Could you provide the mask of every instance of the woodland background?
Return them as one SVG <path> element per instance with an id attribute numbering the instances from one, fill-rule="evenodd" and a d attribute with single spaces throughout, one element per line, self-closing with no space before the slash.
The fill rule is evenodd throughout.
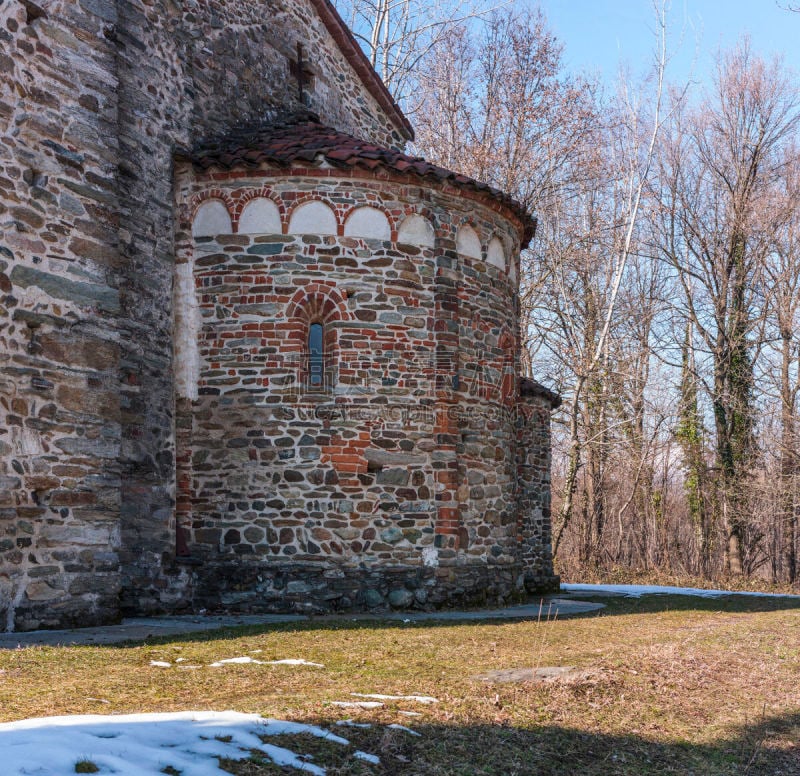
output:
<path id="1" fill-rule="evenodd" d="M 538 216 L 537 236 L 522 260 L 521 286 L 525 371 L 563 396 L 563 406 L 554 416 L 553 525 L 557 568 L 566 579 L 588 578 L 624 569 L 686 577 L 755 579 L 786 585 L 800 584 L 800 417 L 800 95 L 797 76 L 778 61 L 764 61 L 745 39 L 717 56 L 714 82 L 706 87 L 669 81 L 670 45 L 665 4 L 653 5 L 653 63 L 649 77 L 635 81 L 622 75 L 613 91 L 589 77 L 565 72 L 560 46 L 537 7 L 522 0 L 496 3 L 460 0 L 337 0 L 337 7 L 418 130 L 412 151 L 510 192 Z"/>

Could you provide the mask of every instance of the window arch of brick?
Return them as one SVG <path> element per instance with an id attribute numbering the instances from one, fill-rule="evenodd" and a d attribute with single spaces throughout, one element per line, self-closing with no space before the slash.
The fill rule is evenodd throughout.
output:
<path id="1" fill-rule="evenodd" d="M 271 187 L 267 185 L 263 185 L 255 188 L 247 187 L 237 189 L 231 192 L 231 197 L 234 202 L 233 215 L 234 224 L 238 232 L 238 225 L 241 219 L 242 212 L 255 200 L 262 199 L 268 199 L 275 205 L 278 210 L 281 223 L 281 232 L 283 232 L 286 224 L 287 214 L 287 208 L 285 203 Z"/>
<path id="2" fill-rule="evenodd" d="M 344 301 L 335 288 L 314 284 L 297 292 L 289 304 L 287 310 L 288 325 L 287 352 L 293 354 L 298 367 L 298 384 L 309 390 L 316 391 L 331 390 L 338 383 L 340 354 L 338 344 L 338 324 L 346 319 L 346 310 Z M 322 343 L 321 368 L 309 351 L 310 341 L 314 324 L 322 327 Z M 320 369 L 322 376 L 321 381 L 317 379 Z"/>
<path id="3" fill-rule="evenodd" d="M 231 234 L 233 230 L 233 222 L 234 202 L 227 192 L 219 188 L 212 188 L 200 192 L 193 196 L 189 203 L 188 212 L 189 210 L 188 226 L 194 237 L 215 236 L 207 233 L 211 230 L 203 227 L 209 225 L 202 222 L 210 215 L 213 223 L 211 229 L 219 229 L 216 234 Z"/>

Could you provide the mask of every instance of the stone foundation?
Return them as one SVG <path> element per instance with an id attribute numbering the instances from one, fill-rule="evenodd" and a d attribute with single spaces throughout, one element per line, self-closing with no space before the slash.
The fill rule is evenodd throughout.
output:
<path id="1" fill-rule="evenodd" d="M 530 593 L 557 591 L 559 578 L 540 576 L 538 588 L 529 585 L 525 569 L 519 564 L 506 566 L 398 567 L 349 568 L 306 563 L 243 565 L 232 563 L 213 563 L 190 567 L 191 586 L 190 605 L 193 610 L 230 611 L 245 613 L 291 613 L 320 614 L 350 611 L 432 609 L 447 607 L 501 606 L 524 601 Z"/>

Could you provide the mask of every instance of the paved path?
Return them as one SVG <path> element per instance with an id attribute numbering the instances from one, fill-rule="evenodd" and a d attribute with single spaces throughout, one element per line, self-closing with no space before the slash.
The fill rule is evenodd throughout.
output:
<path id="1" fill-rule="evenodd" d="M 344 620 L 417 622 L 428 621 L 459 622 L 504 619 L 518 619 L 545 620 L 594 611 L 603 608 L 602 604 L 548 597 L 537 603 L 490 610 L 448 610 L 429 612 L 363 613 L 316 616 L 270 614 L 256 615 L 204 616 L 199 615 L 129 618 L 117 625 L 67 630 L 56 630 L 21 633 L 0 633 L 0 649 L 47 645 L 87 645 L 110 644 L 128 641 L 142 641 L 150 638 L 166 636 L 178 636 L 246 625 L 267 625 L 300 622 L 340 621 Z"/>

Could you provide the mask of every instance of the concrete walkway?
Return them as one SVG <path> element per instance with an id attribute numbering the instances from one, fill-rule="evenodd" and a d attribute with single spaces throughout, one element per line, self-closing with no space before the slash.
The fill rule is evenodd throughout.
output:
<path id="1" fill-rule="evenodd" d="M 545 597 L 541 602 L 488 610 L 448 610 L 428 612 L 361 613 L 315 616 L 271 614 L 259 615 L 190 615 L 155 617 L 129 618 L 116 625 L 67 630 L 38 631 L 22 633 L 0 633 L 0 649 L 12 649 L 31 646 L 103 645 L 168 636 L 180 636 L 231 627 L 301 622 L 372 621 L 389 621 L 405 623 L 429 621 L 458 622 L 509 619 L 548 620 L 595 611 L 604 608 L 602 604 Z"/>

